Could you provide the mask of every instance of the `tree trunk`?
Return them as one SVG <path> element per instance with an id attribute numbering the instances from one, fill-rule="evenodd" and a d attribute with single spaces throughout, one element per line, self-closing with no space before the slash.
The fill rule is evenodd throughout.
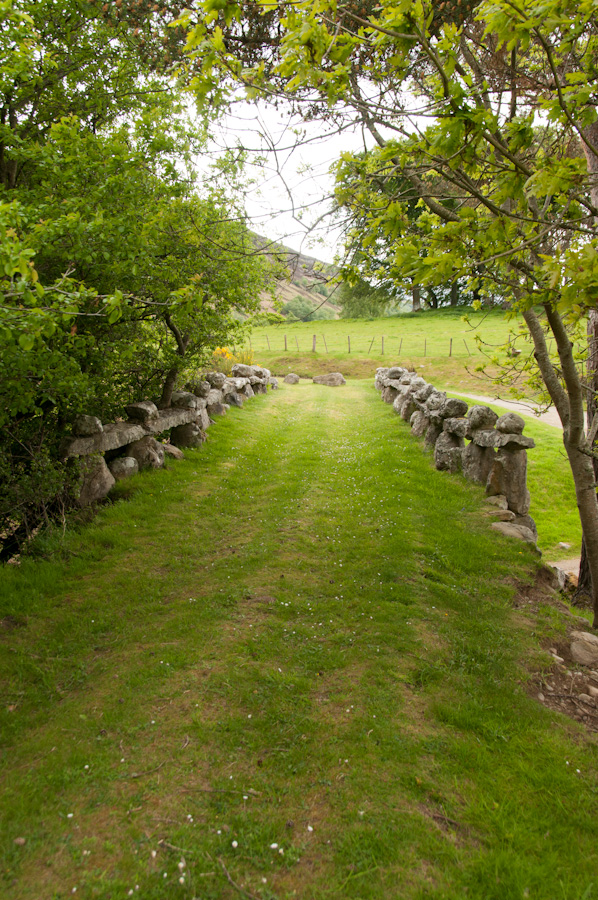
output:
<path id="1" fill-rule="evenodd" d="M 173 367 L 168 372 L 163 386 L 162 393 L 159 403 L 159 408 L 164 409 L 170 408 L 173 393 L 178 373 L 178 367 Z"/>
<path id="2" fill-rule="evenodd" d="M 598 310 L 590 309 L 588 316 L 587 332 L 588 344 L 587 373 L 586 412 L 588 435 L 595 415 L 598 411 L 598 343 Z M 574 602 L 581 602 L 588 597 L 592 597 L 592 581 L 585 537 L 582 537 L 582 542 L 578 586 L 574 596 Z M 598 482 L 598 460 L 594 459 L 593 463 L 595 478 Z M 597 445 L 595 439 L 592 444 L 592 449 L 596 450 Z"/>
<path id="3" fill-rule="evenodd" d="M 421 311 L 421 288 L 418 284 L 412 283 L 411 291 L 412 295 L 412 311 L 417 312 Z"/>
<path id="4" fill-rule="evenodd" d="M 586 543 L 588 564 L 591 572 L 592 588 L 592 602 L 594 613 L 593 627 L 598 629 L 598 507 L 593 460 L 587 452 L 588 448 L 584 428 L 583 392 L 580 378 L 574 360 L 573 347 L 560 316 L 552 306 L 545 304 L 547 319 L 557 345 L 564 388 L 551 362 L 542 326 L 533 310 L 524 311 L 524 317 L 534 343 L 535 357 L 544 381 L 563 425 L 563 440 L 573 476 L 578 510 Z"/>
<path id="5" fill-rule="evenodd" d="M 452 308 L 458 305 L 459 297 L 459 290 L 457 282 L 452 282 L 450 288 L 450 304 Z"/>

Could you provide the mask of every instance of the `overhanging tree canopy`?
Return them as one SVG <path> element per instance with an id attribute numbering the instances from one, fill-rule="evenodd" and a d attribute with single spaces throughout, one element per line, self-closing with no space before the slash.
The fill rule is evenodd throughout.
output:
<path id="1" fill-rule="evenodd" d="M 387 236 L 395 237 L 393 261 L 422 285 L 468 276 L 475 286 L 480 269 L 487 273 L 522 314 L 532 338 L 541 375 L 560 416 L 591 565 L 596 626 L 598 622 L 598 512 L 590 436 L 584 428 L 583 391 L 566 328 L 566 320 L 598 306 L 598 250 L 595 237 L 598 211 L 598 137 L 596 76 L 598 65 L 598 3 L 594 0 L 489 0 L 476 5 L 387 0 L 375 4 L 317 2 L 237 4 L 206 0 L 194 25 L 190 15 L 189 58 L 196 67 L 193 84 L 199 97 L 223 98 L 223 84 L 243 85 L 250 94 L 286 98 L 308 116 L 349 117 L 362 123 L 374 142 L 376 171 L 400 177 L 423 210 L 417 221 L 417 232 L 404 239 L 408 198 L 399 194 L 380 211 L 378 226 Z M 554 335 L 560 361 L 549 358 L 545 327 Z M 255 23 L 258 11 L 263 13 L 261 30 Z M 543 320 L 534 311 L 541 305 Z"/>

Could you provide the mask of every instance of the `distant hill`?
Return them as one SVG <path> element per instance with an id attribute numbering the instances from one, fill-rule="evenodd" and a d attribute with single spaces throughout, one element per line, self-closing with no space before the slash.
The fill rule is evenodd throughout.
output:
<path id="1" fill-rule="evenodd" d="M 319 306 L 333 310 L 336 317 L 340 312 L 340 306 L 334 303 L 334 286 L 329 283 L 338 272 L 339 268 L 281 244 L 256 235 L 256 241 L 272 258 L 283 262 L 288 271 L 288 277 L 279 282 L 276 289 L 277 300 L 281 301 L 283 305 L 298 296 L 306 298 Z M 260 296 L 260 305 L 263 310 L 270 311 L 274 309 L 273 299 L 265 293 Z"/>

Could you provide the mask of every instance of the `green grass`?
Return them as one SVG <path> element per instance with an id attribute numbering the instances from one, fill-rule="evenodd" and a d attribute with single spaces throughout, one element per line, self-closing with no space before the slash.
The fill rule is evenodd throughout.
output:
<path id="1" fill-rule="evenodd" d="M 0 648 L 2 775 L 0 895 L 8 900 L 78 897 L 227 900 L 239 897 L 378 900 L 512 900 L 579 900 L 598 894 L 596 742 L 576 724 L 542 707 L 526 694 L 526 667 L 545 667 L 536 632 L 548 640 L 565 625 L 553 607 L 527 608 L 523 620 L 512 607 L 517 580 L 532 581 L 538 563 L 525 546 L 491 534 L 481 512 L 481 489 L 432 469 L 429 456 L 369 384 L 354 382 L 339 390 L 303 384 L 232 410 L 211 429 L 208 444 L 168 470 L 136 477 L 133 498 L 103 509 L 90 527 L 68 536 L 61 555 L 2 570 Z"/>
<path id="2" fill-rule="evenodd" d="M 445 309 L 371 320 L 360 319 L 356 320 L 347 319 L 304 323 L 290 323 L 254 328 L 251 333 L 250 342 L 256 358 L 281 376 L 292 370 L 303 376 L 339 369 L 347 376 L 366 377 L 377 367 L 400 361 L 400 364 L 434 371 L 437 381 L 466 389 L 478 388 L 489 381 L 474 370 L 507 341 L 511 331 L 517 331 L 518 321 L 508 322 L 503 311 L 477 312 L 467 310 L 472 324 L 463 322 L 464 309 Z M 516 346 L 529 353 L 529 344 L 519 337 Z M 481 351 L 476 344 L 474 334 L 479 334 L 484 343 Z M 314 334 L 316 338 L 316 353 L 312 350 Z M 492 375 L 498 370 L 491 366 Z"/>

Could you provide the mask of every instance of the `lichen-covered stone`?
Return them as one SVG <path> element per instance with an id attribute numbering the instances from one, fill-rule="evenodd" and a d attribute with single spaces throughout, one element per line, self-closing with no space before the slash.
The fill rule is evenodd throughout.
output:
<path id="1" fill-rule="evenodd" d="M 189 423 L 179 426 L 172 430 L 170 437 L 171 444 L 178 448 L 191 448 L 200 446 L 204 442 L 206 438 L 205 434 L 197 423 Z"/>
<path id="2" fill-rule="evenodd" d="M 507 434 L 520 434 L 523 432 L 525 425 L 525 420 L 520 416 L 512 412 L 508 412 L 500 417 L 496 422 L 495 426 L 498 431 Z"/>
<path id="3" fill-rule="evenodd" d="M 346 384 L 346 381 L 344 377 L 341 373 L 337 372 L 338 373 L 330 373 L 323 375 L 315 376 L 313 379 L 313 383 L 327 386 L 341 386 Z"/>
<path id="4" fill-rule="evenodd" d="M 426 432 L 429 425 L 429 420 L 421 410 L 415 410 L 410 419 L 412 434 L 417 437 L 422 437 Z"/>
<path id="5" fill-rule="evenodd" d="M 164 467 L 164 450 L 163 445 L 154 438 L 149 435 L 128 445 L 125 455 L 132 457 L 138 461 L 139 469 L 152 468 L 158 469 Z"/>
<path id="6" fill-rule="evenodd" d="M 125 410 L 130 419 L 136 421 L 144 423 L 153 421 L 157 419 L 159 414 L 157 406 L 151 401 L 140 401 L 126 406 Z"/>
<path id="7" fill-rule="evenodd" d="M 494 530 L 508 537 L 512 537 L 526 542 L 535 545 L 536 541 L 534 534 L 530 529 L 512 522 L 493 522 L 490 527 Z"/>
<path id="8" fill-rule="evenodd" d="M 73 427 L 73 434 L 82 437 L 86 437 L 103 433 L 103 426 L 101 420 L 95 416 L 85 415 L 80 415 L 76 417 Z"/>
<path id="9" fill-rule="evenodd" d="M 454 473 L 461 471 L 462 461 L 462 451 L 464 444 L 463 439 L 443 431 L 437 439 L 434 450 L 434 463 L 437 470 L 444 470 Z"/>
<path id="10" fill-rule="evenodd" d="M 190 409 L 197 409 L 198 407 L 199 398 L 193 393 L 189 391 L 176 391 L 178 392 L 173 392 L 171 400 L 171 406 L 175 408 Z"/>
<path id="11" fill-rule="evenodd" d="M 462 455 L 463 474 L 467 479 L 480 484 L 486 485 L 493 464 L 495 453 L 491 448 L 484 448 L 480 447 L 474 443 L 470 443 L 464 449 Z"/>
<path id="12" fill-rule="evenodd" d="M 502 449 L 495 456 L 492 467 L 487 480 L 486 491 L 488 495 L 505 495 L 508 507 L 518 515 L 523 516 L 527 514 L 530 506 L 530 495 L 526 485 L 527 471 L 527 455 L 524 449 L 513 452 Z"/>
<path id="13" fill-rule="evenodd" d="M 226 375 L 221 372 L 210 372 L 205 375 L 205 379 L 212 387 L 218 390 L 222 389 L 226 379 Z"/>
<path id="14" fill-rule="evenodd" d="M 570 636 L 572 640 L 571 647 L 571 655 L 576 662 L 587 666 L 594 667 L 598 667 L 598 636 L 589 632 L 577 631 L 573 631 Z"/>
<path id="15" fill-rule="evenodd" d="M 285 384 L 291 384 L 293 385 L 299 383 L 300 377 L 294 373 L 290 373 L 285 376 L 284 381 Z"/>
<path id="16" fill-rule="evenodd" d="M 108 468 L 116 481 L 130 477 L 139 471 L 139 466 L 136 458 L 128 456 L 120 456 L 122 457 L 117 457 L 108 463 Z"/>
<path id="17" fill-rule="evenodd" d="M 498 419 L 498 415 L 491 409 L 487 406 L 477 405 L 470 408 L 467 415 L 469 422 L 470 433 L 481 429 L 486 430 L 493 429 Z"/>
<path id="18" fill-rule="evenodd" d="M 85 507 L 106 497 L 112 487 L 115 483 L 115 478 L 109 470 L 104 458 L 100 456 L 94 456 L 83 460 L 81 464 L 82 482 L 79 494 L 78 502 L 81 507 Z"/>
<path id="19" fill-rule="evenodd" d="M 454 398 L 447 398 L 439 409 L 439 415 L 442 419 L 451 418 L 460 418 L 465 416 L 468 409 L 468 405 L 465 401 Z"/>

